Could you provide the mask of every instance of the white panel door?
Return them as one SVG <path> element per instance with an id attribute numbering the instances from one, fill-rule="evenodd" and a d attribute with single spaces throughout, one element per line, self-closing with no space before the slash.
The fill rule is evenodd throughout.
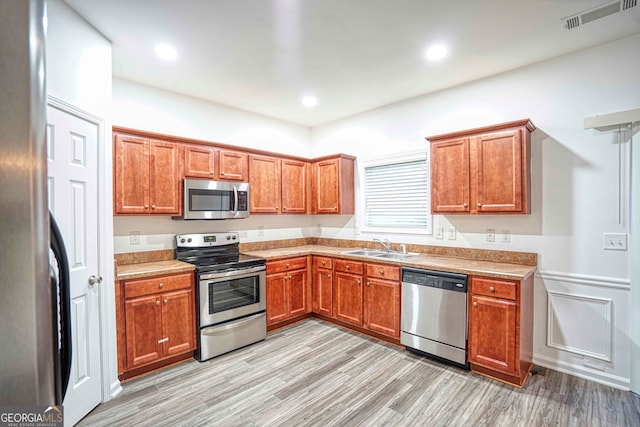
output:
<path id="1" fill-rule="evenodd" d="M 100 335 L 99 284 L 90 283 L 90 276 L 99 277 L 98 182 L 98 126 L 52 106 L 47 107 L 47 139 L 49 208 L 57 221 L 63 237 L 69 262 L 71 299 L 72 364 L 69 385 L 63 402 L 65 417 L 65 425 L 73 425 L 100 403 L 102 394 Z"/>

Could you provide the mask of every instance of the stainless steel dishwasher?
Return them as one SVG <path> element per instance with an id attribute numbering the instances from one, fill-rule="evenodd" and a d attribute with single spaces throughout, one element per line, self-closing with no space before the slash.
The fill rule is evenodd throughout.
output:
<path id="1" fill-rule="evenodd" d="M 401 328 L 401 342 L 409 350 L 468 369 L 467 356 L 467 275 L 461 274 L 403 267 L 402 273 Z"/>

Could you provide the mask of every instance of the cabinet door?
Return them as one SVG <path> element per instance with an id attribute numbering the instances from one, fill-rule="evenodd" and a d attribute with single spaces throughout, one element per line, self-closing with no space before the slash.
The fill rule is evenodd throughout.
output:
<path id="1" fill-rule="evenodd" d="M 162 357 L 162 343 L 160 343 L 162 330 L 161 310 L 160 307 L 161 301 L 159 296 L 147 296 L 138 298 L 126 299 L 125 304 L 126 332 L 126 339 L 127 357 L 126 364 L 129 369 L 141 366 L 157 360 Z"/>
<path id="2" fill-rule="evenodd" d="M 180 187 L 182 174 L 178 144 L 151 140 L 149 149 L 150 153 L 149 171 L 150 179 L 150 194 L 151 214 L 167 215 L 179 215 L 181 212 L 181 204 L 180 199 L 181 191 Z"/>
<path id="3" fill-rule="evenodd" d="M 314 268 L 314 278 L 313 282 L 314 286 L 313 293 L 313 311 L 316 313 L 325 315 L 333 318 L 333 284 L 332 271 L 328 269 Z"/>
<path id="4" fill-rule="evenodd" d="M 282 160 L 281 171 L 281 186 L 282 208 L 282 213 L 307 213 L 307 164 L 304 162 L 289 160 Z"/>
<path id="5" fill-rule="evenodd" d="M 266 310 L 267 320 L 267 326 L 287 319 L 287 277 L 289 273 L 277 273 L 279 274 L 267 275 L 266 291 L 267 293 L 267 306 Z"/>
<path id="6" fill-rule="evenodd" d="M 365 309 L 364 311 L 365 327 L 370 330 L 394 338 L 399 338 L 400 334 L 400 283 L 396 282 L 370 278 L 367 280 L 365 292 Z"/>
<path id="7" fill-rule="evenodd" d="M 276 158 L 257 156 L 249 156 L 249 170 L 251 190 L 250 201 L 250 213 L 280 213 L 280 160 Z"/>
<path id="8" fill-rule="evenodd" d="M 516 302 L 471 294 L 471 298 L 469 310 L 469 362 L 513 376 L 517 376 L 519 368 L 516 358 L 516 312 Z"/>
<path id="9" fill-rule="evenodd" d="M 149 139 L 116 135 L 114 150 L 115 169 L 114 178 L 114 214 L 145 214 L 149 212 Z"/>
<path id="10" fill-rule="evenodd" d="M 363 300 L 362 275 L 355 275 L 347 273 L 337 272 L 335 275 L 335 294 L 334 308 L 335 318 L 345 322 L 361 326 L 363 325 Z"/>
<path id="11" fill-rule="evenodd" d="M 469 140 L 464 138 L 431 143 L 431 199 L 432 213 L 469 213 L 470 193 L 469 168 L 470 161 L 469 152 Z"/>
<path id="12" fill-rule="evenodd" d="M 191 178 L 204 178 L 213 179 L 215 176 L 215 159 L 216 149 L 212 147 L 195 145 L 184 145 L 184 176 Z"/>
<path id="13" fill-rule="evenodd" d="M 315 199 L 316 213 L 332 213 L 334 214 L 339 212 L 340 185 L 339 166 L 339 159 L 332 159 L 330 160 L 322 161 L 315 163 Z"/>
<path id="14" fill-rule="evenodd" d="M 195 311 L 193 290 L 189 289 L 166 293 L 160 296 L 162 304 L 162 325 L 163 337 L 163 356 L 170 356 L 187 352 L 195 349 L 195 326 L 194 315 Z"/>
<path id="15" fill-rule="evenodd" d="M 219 177 L 224 180 L 243 181 L 247 181 L 247 159 L 248 155 L 246 153 L 224 150 L 219 150 Z"/>
<path id="16" fill-rule="evenodd" d="M 523 208 L 522 199 L 523 195 L 522 174 L 522 141 L 520 129 L 477 136 L 472 139 L 473 148 L 472 173 L 475 177 L 477 200 L 477 212 L 505 212 L 514 213 L 521 212 Z"/>
<path id="17" fill-rule="evenodd" d="M 308 312 L 307 295 L 307 273 L 305 270 L 293 271 L 287 275 L 287 282 L 288 304 L 287 317 L 291 318 L 304 314 Z"/>

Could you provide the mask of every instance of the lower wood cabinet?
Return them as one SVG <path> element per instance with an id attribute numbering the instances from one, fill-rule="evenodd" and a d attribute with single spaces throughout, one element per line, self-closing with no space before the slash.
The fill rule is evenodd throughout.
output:
<path id="1" fill-rule="evenodd" d="M 267 281 L 266 285 L 267 293 L 266 297 L 267 303 L 267 325 L 269 326 L 301 316 L 305 315 L 311 311 L 311 291 L 307 273 L 307 256 L 267 262 Z"/>
<path id="2" fill-rule="evenodd" d="M 362 326 L 364 313 L 363 289 L 363 263 L 351 260 L 335 259 L 334 262 L 335 277 L 334 282 L 335 298 L 333 303 L 334 313 L 334 317 L 338 320 L 358 326 Z"/>
<path id="3" fill-rule="evenodd" d="M 401 299 L 400 268 L 393 266 L 377 264 L 366 264 L 366 286 L 364 290 L 364 328 L 380 334 L 399 339 L 400 335 L 400 315 Z"/>
<path id="4" fill-rule="evenodd" d="M 329 317 L 333 317 L 333 280 L 332 257 L 314 256 L 312 262 L 313 268 L 312 293 L 313 299 L 312 306 L 313 312 L 324 315 Z"/>
<path id="5" fill-rule="evenodd" d="M 523 282 L 471 276 L 469 302 L 468 357 L 472 370 L 519 386 L 523 385 L 531 367 L 533 346 L 532 315 L 533 286 L 531 277 Z"/>
<path id="6" fill-rule="evenodd" d="M 117 303 L 118 369 L 120 375 L 148 366 L 159 367 L 158 361 L 171 360 L 175 357 L 183 354 L 190 355 L 196 347 L 195 323 L 194 284 L 193 273 L 182 273 L 180 274 L 122 281 L 118 284 L 116 292 Z"/>

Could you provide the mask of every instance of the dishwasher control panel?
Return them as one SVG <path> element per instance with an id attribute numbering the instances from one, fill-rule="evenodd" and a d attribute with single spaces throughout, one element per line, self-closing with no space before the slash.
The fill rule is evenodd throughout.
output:
<path id="1" fill-rule="evenodd" d="M 436 288 L 467 293 L 467 275 L 454 273 L 404 267 L 402 271 L 402 282 L 407 283 Z"/>

